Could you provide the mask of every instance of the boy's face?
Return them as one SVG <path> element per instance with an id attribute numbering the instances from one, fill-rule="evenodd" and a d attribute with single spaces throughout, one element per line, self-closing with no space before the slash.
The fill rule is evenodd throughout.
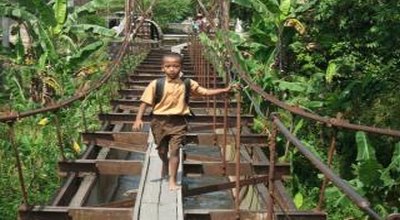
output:
<path id="1" fill-rule="evenodd" d="M 162 70 L 169 78 L 174 79 L 178 77 L 181 70 L 181 62 L 179 58 L 173 57 L 164 57 L 162 66 Z"/>

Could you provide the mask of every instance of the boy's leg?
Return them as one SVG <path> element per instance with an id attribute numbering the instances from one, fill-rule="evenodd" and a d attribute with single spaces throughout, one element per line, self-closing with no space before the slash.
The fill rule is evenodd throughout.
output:
<path id="1" fill-rule="evenodd" d="M 170 142 L 170 146 L 169 165 L 169 175 L 170 173 L 169 180 L 169 186 L 170 190 L 175 190 L 179 188 L 177 184 L 177 172 L 179 164 L 180 159 L 179 156 L 179 152 L 180 146 L 182 143 L 184 135 L 173 135 L 171 138 Z"/>
<path id="2" fill-rule="evenodd" d="M 157 149 L 158 150 L 158 154 L 163 163 L 163 165 L 161 173 L 162 177 L 167 177 L 168 175 L 168 166 L 169 162 L 168 155 L 168 150 L 169 138 L 164 138 L 160 143 Z"/>
<path id="3" fill-rule="evenodd" d="M 157 143 L 157 148 L 158 154 L 163 163 L 163 165 L 161 171 L 161 176 L 164 177 L 168 176 L 168 150 L 169 138 L 165 133 L 165 129 L 163 128 L 165 125 L 165 121 L 160 118 L 154 117 L 152 120 L 150 125 L 152 130 L 153 135 L 156 145 Z"/>
<path id="4" fill-rule="evenodd" d="M 187 124 L 185 118 L 181 117 L 183 118 L 179 118 L 175 119 L 172 123 L 174 128 L 170 131 L 172 131 L 170 135 L 171 138 L 169 142 L 169 153 L 170 151 L 169 160 L 169 186 L 170 190 L 175 190 L 179 188 L 177 184 L 177 179 L 176 177 L 180 159 L 179 156 L 179 150 L 184 141 L 185 135 L 187 131 Z"/>

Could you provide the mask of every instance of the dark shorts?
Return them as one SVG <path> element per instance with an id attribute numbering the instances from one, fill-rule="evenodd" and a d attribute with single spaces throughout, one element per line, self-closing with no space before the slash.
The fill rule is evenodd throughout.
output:
<path id="1" fill-rule="evenodd" d="M 154 138 L 157 148 L 164 147 L 168 149 L 169 145 L 169 151 L 176 153 L 181 145 L 183 144 L 186 132 L 187 132 L 187 123 L 186 116 L 176 115 L 153 115 L 153 119 L 151 121 L 151 127 Z"/>

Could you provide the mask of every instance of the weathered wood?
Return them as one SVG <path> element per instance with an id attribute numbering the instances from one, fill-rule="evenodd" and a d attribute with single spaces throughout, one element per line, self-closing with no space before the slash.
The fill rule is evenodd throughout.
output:
<path id="1" fill-rule="evenodd" d="M 92 188 L 95 183 L 97 177 L 94 175 L 89 175 L 85 176 L 78 190 L 71 201 L 69 205 L 71 207 L 79 207 L 83 206 L 84 203 L 88 197 L 90 193 L 90 189 Z"/>
<path id="2" fill-rule="evenodd" d="M 183 183 L 183 151 L 181 147 L 179 153 L 180 157 L 180 161 L 178 171 L 177 179 L 177 183 L 182 186 L 177 192 L 177 220 L 182 220 L 184 219 L 183 208 L 183 195 L 182 191 Z"/>
<path id="3" fill-rule="evenodd" d="M 117 132 L 99 131 L 101 132 L 82 133 L 83 140 L 88 143 L 94 143 L 105 147 L 108 146 L 112 146 L 120 144 L 120 149 L 122 145 L 127 147 L 123 150 L 132 150 L 132 149 L 144 151 L 147 149 L 147 133 L 141 132 Z M 185 134 L 187 143 L 195 143 L 201 145 L 214 146 L 214 138 L 216 138 L 218 146 L 222 146 L 223 140 L 223 134 L 201 133 L 189 133 Z M 265 146 L 266 142 L 266 135 L 244 134 L 241 137 L 241 144 L 248 146 Z M 234 143 L 234 135 L 227 135 L 228 143 Z"/>
<path id="4" fill-rule="evenodd" d="M 157 79 L 160 78 L 165 77 L 165 74 L 129 74 L 128 76 L 130 80 L 136 81 L 151 80 Z M 184 74 L 185 79 L 186 78 L 190 78 L 194 80 L 198 80 L 200 78 L 206 78 L 206 76 L 198 76 L 191 74 Z M 216 80 L 219 82 L 223 81 L 223 78 L 217 75 Z"/>
<path id="5" fill-rule="evenodd" d="M 105 207 L 98 208 L 89 207 L 91 208 L 85 208 L 81 207 L 83 208 L 70 209 L 68 213 L 71 216 L 73 220 L 117 220 L 115 219 L 122 220 L 132 220 L 133 214 L 132 209 L 130 208 L 103 208 Z"/>
<path id="6" fill-rule="evenodd" d="M 78 189 L 80 184 L 80 180 L 77 176 L 77 174 L 69 174 L 66 179 L 64 183 L 60 189 L 56 194 L 51 204 L 54 206 L 65 206 L 70 203 L 70 202 L 73 197 L 73 196 Z"/>
<path id="7" fill-rule="evenodd" d="M 104 175 L 140 175 L 142 167 L 142 161 L 124 160 L 76 160 L 74 161 L 61 161 L 57 164 L 59 164 L 59 170 L 62 172 L 93 172 L 98 173 Z"/>
<path id="8" fill-rule="evenodd" d="M 73 208 L 57 206 L 35 206 L 30 209 L 25 211 L 21 210 L 19 212 L 19 216 L 21 220 L 117 220 L 132 220 L 132 208 L 109 208 L 103 207 L 99 208 L 93 207 L 87 207 Z"/>
<path id="9" fill-rule="evenodd" d="M 99 207 L 116 208 L 130 208 L 134 207 L 136 199 L 137 194 L 135 193 L 133 197 L 131 198 L 124 199 L 107 203 L 104 203 L 98 204 L 92 207 Z"/>
<path id="10" fill-rule="evenodd" d="M 128 99 L 115 99 L 110 101 L 111 105 L 116 106 L 129 106 L 127 107 L 134 106 L 138 106 L 142 103 L 141 102 L 140 100 Z M 192 100 L 194 101 L 190 101 L 190 107 L 193 108 L 206 108 L 207 106 L 207 101 L 205 100 Z M 216 103 L 216 107 L 219 108 L 223 108 L 225 103 L 223 102 L 225 101 L 217 101 Z M 235 102 L 231 102 L 230 105 L 231 108 L 233 108 L 238 104 Z M 210 103 L 210 106 L 214 104 L 212 103 Z"/>
<path id="11" fill-rule="evenodd" d="M 218 191 L 231 189 L 235 187 L 236 187 L 236 181 L 232 181 L 224 183 L 216 184 L 215 184 L 204 186 L 194 188 L 185 190 L 183 194 L 184 194 L 185 197 L 198 195 L 202 194 L 207 193 Z M 239 184 L 240 186 L 241 187 L 251 185 L 253 185 L 266 182 L 268 181 L 268 176 L 264 175 L 262 176 L 252 177 L 240 180 Z"/>
<path id="12" fill-rule="evenodd" d="M 128 151 L 135 152 L 139 152 L 144 153 L 147 148 L 147 134 L 139 132 L 135 133 L 128 133 L 129 135 L 125 132 L 97 132 L 95 133 L 82 133 L 83 141 L 86 143 L 92 143 L 99 146 Z"/>
<path id="13" fill-rule="evenodd" d="M 186 209 L 185 212 L 185 219 L 192 220 L 192 219 L 201 220 L 205 219 L 210 220 L 219 220 L 236 219 L 236 213 L 234 210 L 202 209 Z M 291 219 L 292 220 L 326 220 L 326 213 L 320 212 L 315 212 L 298 211 L 292 212 L 287 213 L 281 212 L 276 212 L 275 215 L 276 219 L 281 220 Z M 267 214 L 266 211 L 246 211 L 240 210 L 240 219 L 244 219 L 261 220 L 266 219 Z"/>
<path id="14" fill-rule="evenodd" d="M 127 114 L 123 113 L 102 113 L 104 114 L 99 114 L 99 119 L 103 121 L 107 121 L 113 124 L 118 123 L 133 123 L 136 117 L 136 114 L 131 113 Z M 210 123 L 214 120 L 212 115 L 201 115 L 199 114 L 194 117 L 188 119 L 189 124 L 192 123 L 203 123 L 207 122 Z M 243 115 L 241 116 L 242 120 L 242 124 L 244 125 L 248 125 L 253 123 L 253 116 L 249 115 Z M 227 122 L 229 126 L 234 126 L 236 122 L 236 116 L 232 115 L 229 115 L 228 118 L 228 122 Z M 153 118 L 147 115 L 146 115 L 142 117 L 143 122 L 148 122 Z M 216 122 L 218 123 L 222 123 L 223 121 L 223 116 L 217 116 L 216 118 Z"/>
<path id="15" fill-rule="evenodd" d="M 139 220 L 140 216 L 140 210 L 142 206 L 142 201 L 143 193 L 146 181 L 145 175 L 146 177 L 148 170 L 148 169 L 150 162 L 150 153 L 151 146 L 148 147 L 145 159 L 143 164 L 141 177 L 138 189 L 138 194 L 134 209 L 134 220 Z M 151 134 L 150 133 L 149 138 L 151 140 L 153 138 Z M 150 145 L 151 145 L 150 141 L 149 144 Z"/>
<path id="16" fill-rule="evenodd" d="M 187 161 L 183 163 L 185 175 L 190 174 L 200 174 L 212 176 L 224 176 L 223 162 L 189 162 Z M 246 176 L 257 174 L 258 175 L 264 175 L 268 174 L 269 164 L 254 163 L 242 162 L 240 165 L 240 173 Z M 282 176 L 290 174 L 290 164 L 276 164 L 275 169 L 276 173 L 275 174 L 275 178 L 280 179 Z M 236 163 L 230 162 L 226 162 L 226 168 L 225 175 L 235 175 L 235 169 Z"/>

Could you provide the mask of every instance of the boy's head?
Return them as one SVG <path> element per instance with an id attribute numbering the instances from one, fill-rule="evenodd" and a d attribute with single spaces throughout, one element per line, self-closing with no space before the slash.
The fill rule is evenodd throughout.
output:
<path id="1" fill-rule="evenodd" d="M 178 77 L 181 70 L 182 62 L 183 60 L 181 55 L 180 54 L 171 52 L 164 55 L 162 59 L 162 70 L 169 78 L 174 79 Z"/>

